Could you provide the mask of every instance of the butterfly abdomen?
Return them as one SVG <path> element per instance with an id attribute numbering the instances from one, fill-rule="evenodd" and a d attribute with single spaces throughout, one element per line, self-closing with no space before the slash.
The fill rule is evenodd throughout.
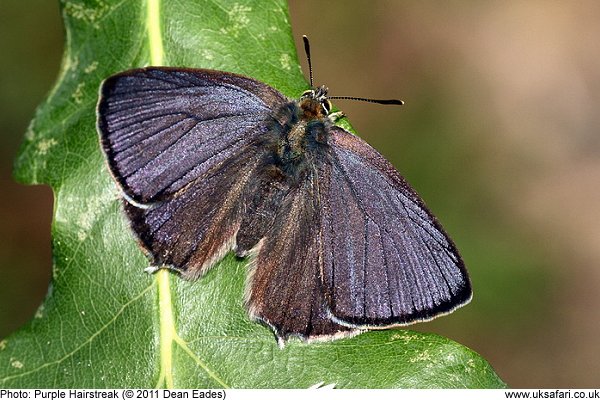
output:
<path id="1" fill-rule="evenodd" d="M 257 146 L 263 146 L 265 153 L 259 163 L 261 167 L 256 169 L 257 173 L 250 180 L 245 190 L 244 203 L 244 216 L 236 240 L 236 255 L 241 256 L 247 255 L 267 233 L 278 216 L 282 203 L 315 176 L 316 160 L 321 159 L 326 147 L 326 136 L 328 119 L 316 116 L 323 111 L 315 111 L 316 103 L 308 100 L 286 103 L 272 115 L 272 121 L 264 140 L 258 142 Z M 309 107 L 312 111 L 308 113 L 303 105 L 314 103 Z"/>
<path id="2" fill-rule="evenodd" d="M 278 215 L 281 204 L 290 191 L 291 187 L 291 180 L 274 165 L 267 164 L 256 173 L 250 180 L 246 186 L 242 200 L 244 213 L 243 211 L 240 227 L 236 237 L 236 245 L 235 252 L 237 256 L 246 256 L 268 232 L 274 220 Z"/>

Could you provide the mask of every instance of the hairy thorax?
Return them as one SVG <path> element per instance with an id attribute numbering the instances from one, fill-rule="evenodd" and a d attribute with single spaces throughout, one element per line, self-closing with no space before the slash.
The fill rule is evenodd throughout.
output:
<path id="1" fill-rule="evenodd" d="M 307 168 L 314 164 L 315 159 L 325 151 L 327 146 L 327 128 L 331 124 L 324 109 L 318 100 L 308 98 L 304 98 L 298 101 L 285 104 L 275 115 L 275 123 L 272 128 L 271 134 L 275 142 L 272 148 L 273 158 L 277 167 L 281 169 L 283 173 L 291 177 L 299 177 L 305 173 Z"/>

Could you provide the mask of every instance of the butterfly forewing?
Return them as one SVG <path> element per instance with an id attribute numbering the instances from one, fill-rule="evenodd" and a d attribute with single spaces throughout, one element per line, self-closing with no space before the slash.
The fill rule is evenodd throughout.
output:
<path id="1" fill-rule="evenodd" d="M 331 175 L 323 181 L 321 194 L 322 212 L 321 225 L 324 251 L 323 268 L 323 282 L 331 312 L 338 322 L 356 326 L 379 326 L 402 324 L 429 319 L 441 313 L 448 312 L 469 300 L 471 295 L 470 284 L 462 261 L 452 242 L 421 200 L 389 162 L 364 141 L 340 128 L 331 127 L 329 141 L 330 150 L 328 160 L 331 164 Z"/>
<path id="2" fill-rule="evenodd" d="M 287 100 L 283 95 L 268 86 L 254 80 L 233 74 L 207 70 L 194 70 L 167 68 L 148 68 L 128 71 L 111 77 L 103 83 L 98 108 L 98 128 L 111 171 L 128 197 L 140 203 L 150 203 L 176 192 L 224 161 L 238 156 L 248 144 L 265 132 L 265 123 L 273 108 L 277 108 Z"/>

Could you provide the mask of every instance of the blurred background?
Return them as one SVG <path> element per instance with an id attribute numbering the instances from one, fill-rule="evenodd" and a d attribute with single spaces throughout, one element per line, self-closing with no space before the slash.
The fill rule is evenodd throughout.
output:
<path id="1" fill-rule="evenodd" d="M 600 1 L 418 2 L 380 1 L 361 2 L 305 0 L 290 2 L 292 24 L 302 62 L 301 34 L 310 36 L 316 85 L 327 84 L 332 95 L 404 99 L 406 106 L 395 107 L 340 100 L 335 104 L 346 112 L 358 133 L 388 158 L 422 196 L 456 242 L 469 268 L 475 292 L 473 302 L 450 316 L 414 326 L 415 330 L 434 332 L 451 338 L 479 352 L 511 387 L 598 387 L 600 380 L 600 128 Z M 63 32 L 57 2 L 45 0 L 1 0 L 0 27 L 0 139 L 0 338 L 6 336 L 32 318 L 45 293 L 51 274 L 50 226 L 53 195 L 48 187 L 23 186 L 12 182 L 12 162 L 30 119 L 57 77 L 63 45 Z"/>

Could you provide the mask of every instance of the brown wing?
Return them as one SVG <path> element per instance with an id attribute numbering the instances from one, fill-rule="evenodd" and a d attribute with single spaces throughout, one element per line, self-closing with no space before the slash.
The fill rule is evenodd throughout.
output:
<path id="1" fill-rule="evenodd" d="M 181 272 L 185 278 L 196 279 L 234 247 L 236 234 L 241 224 L 244 189 L 257 167 L 258 157 L 250 146 L 244 155 L 228 161 L 164 201 L 156 203 L 147 209 L 125 202 L 125 209 L 133 228 L 143 245 L 153 258 L 153 264 L 157 266 L 169 266 Z"/>
<path id="2" fill-rule="evenodd" d="M 300 186 L 292 189 L 283 200 L 281 206 L 270 230 L 257 247 L 257 253 L 251 265 L 246 300 L 251 316 L 264 322 L 273 328 L 281 343 L 291 336 L 312 340 L 353 334 L 355 331 L 332 321 L 325 301 L 321 275 L 322 255 L 320 228 L 319 193 L 317 171 L 313 171 L 312 175 Z"/>

